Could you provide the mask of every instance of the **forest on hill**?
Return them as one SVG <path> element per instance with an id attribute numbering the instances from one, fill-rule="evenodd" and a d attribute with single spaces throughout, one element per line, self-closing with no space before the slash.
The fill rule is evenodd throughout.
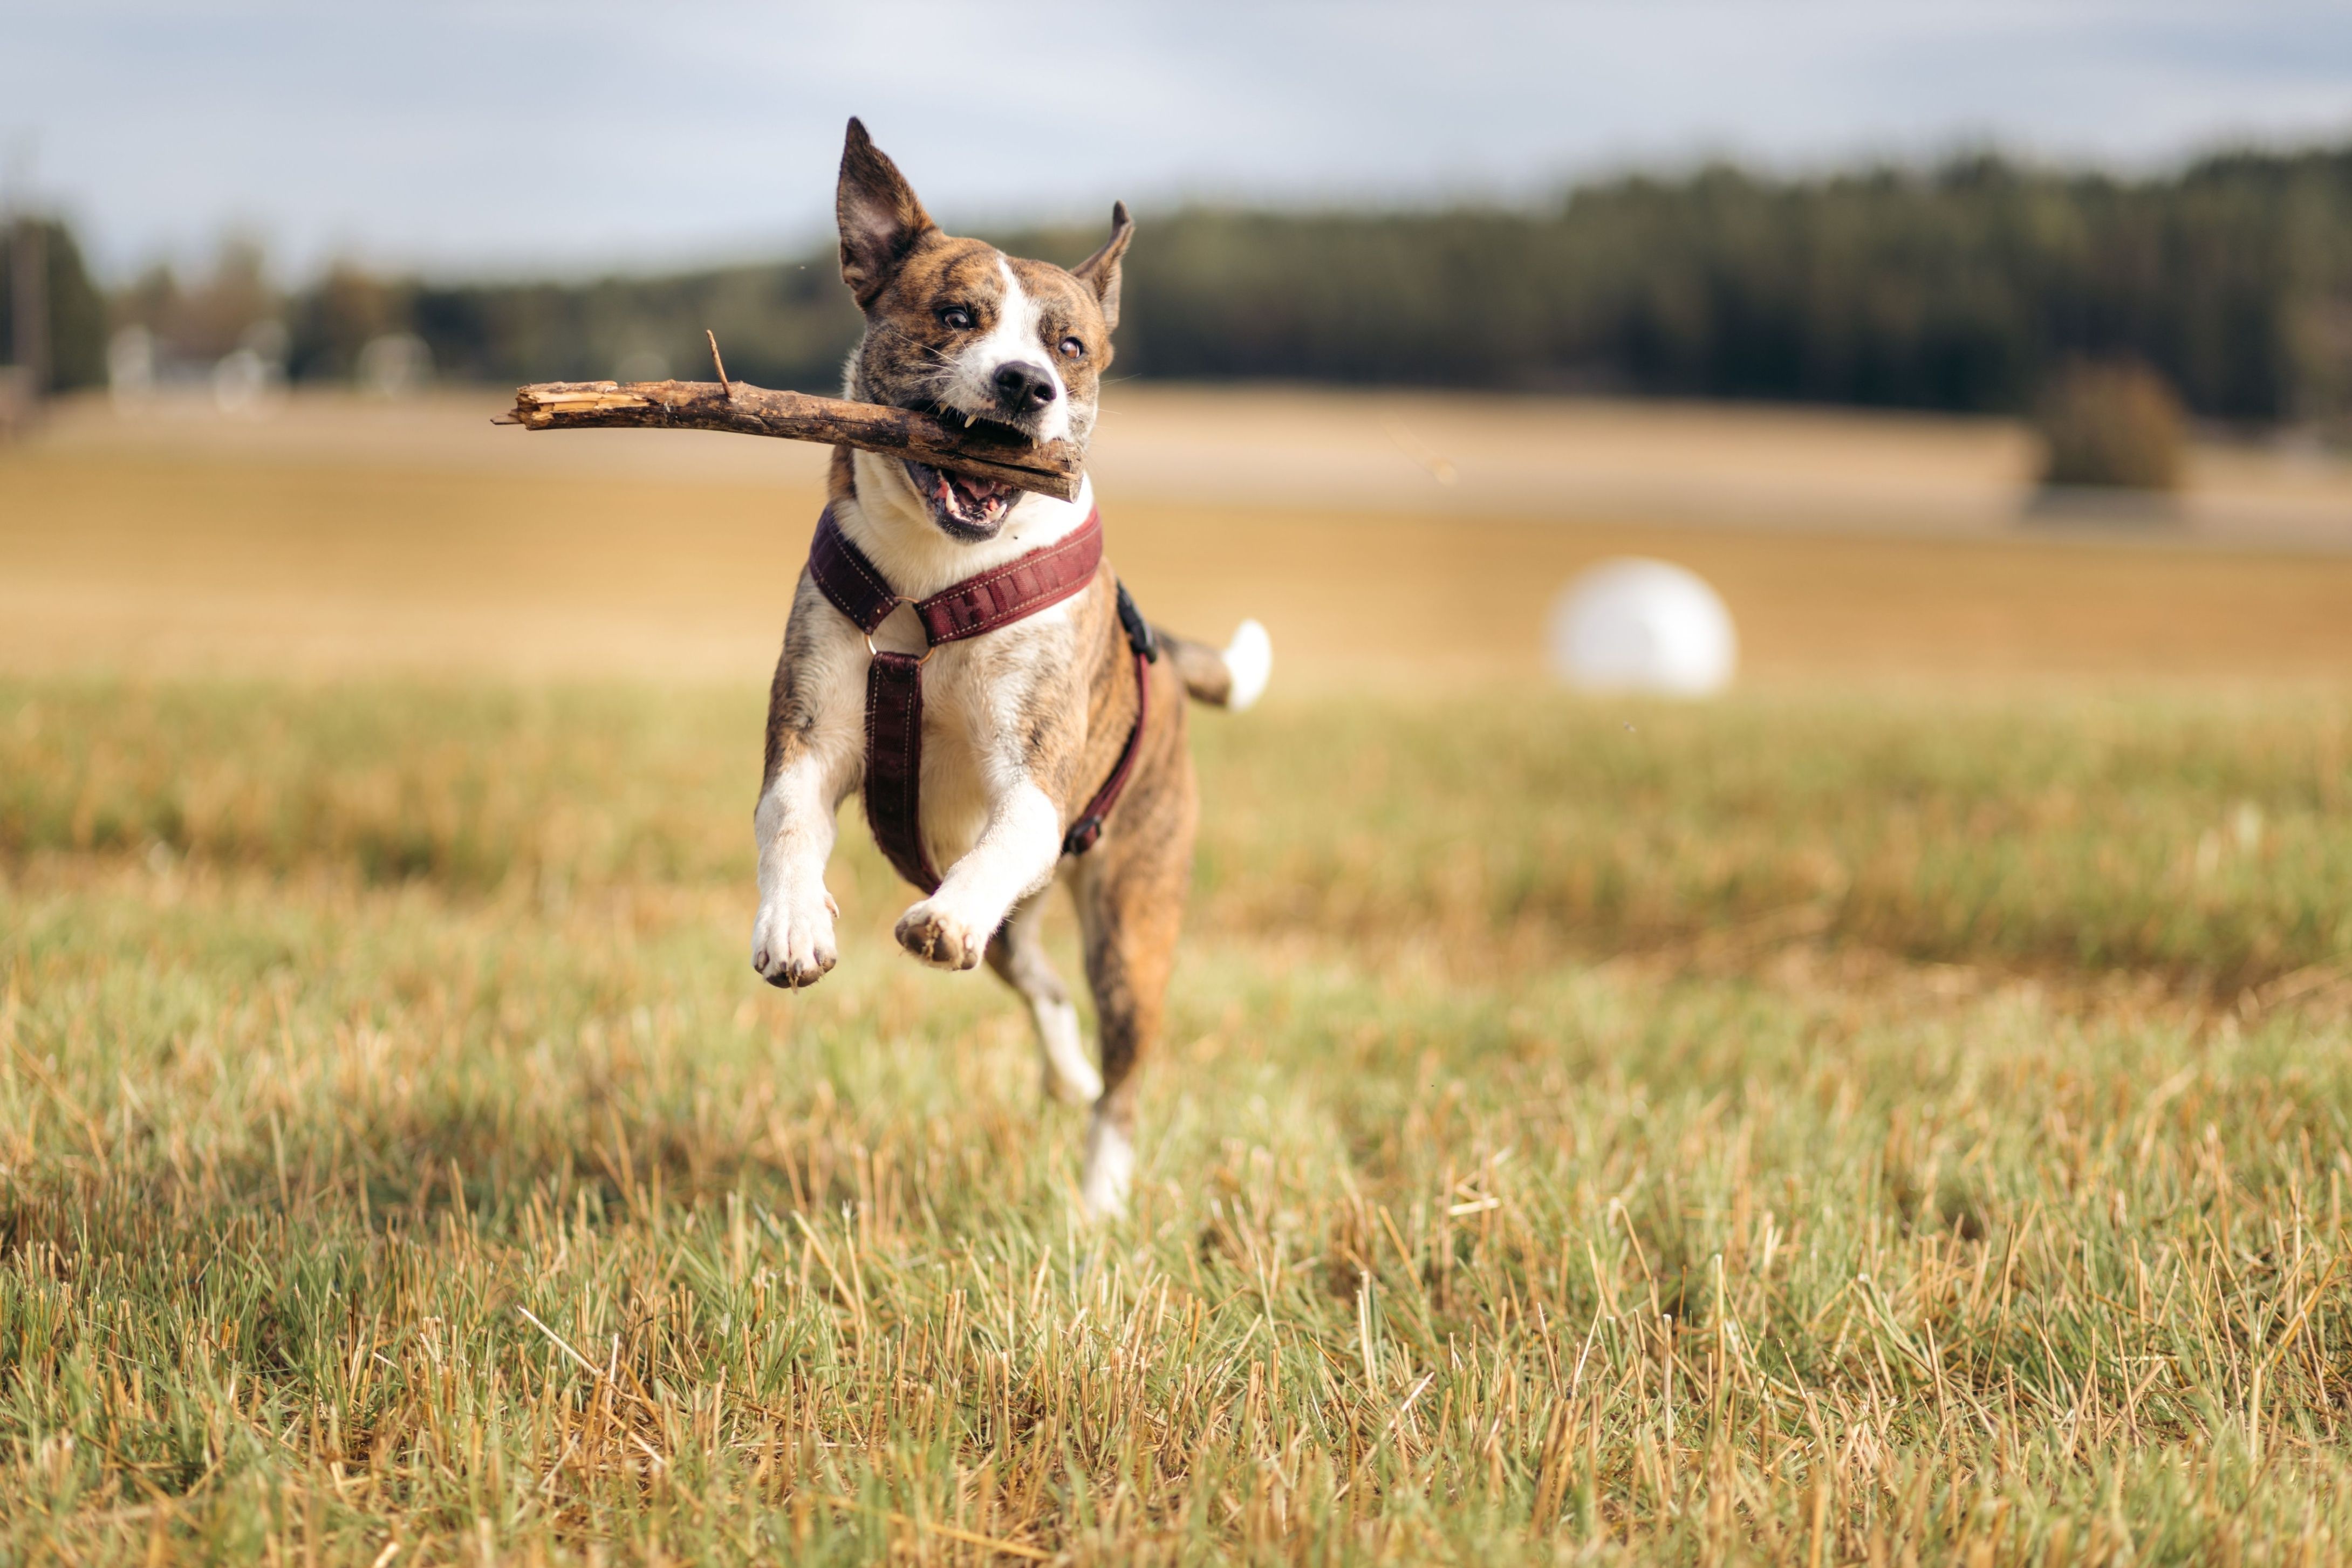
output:
<path id="1" fill-rule="evenodd" d="M 2043 169 L 1990 157 L 1810 178 L 1777 179 L 1727 167 L 1582 185 L 1541 208 L 1298 212 L 1200 206 L 1143 214 L 1128 266 L 1117 374 L 1202 380 L 1244 378 L 1756 399 L 1985 412 L 2026 408 L 2053 372 L 2074 360 L 2131 361 L 2156 370 L 2197 414 L 2247 423 L 2339 420 L 2352 411 L 2352 149 L 2218 154 L 2158 178 Z M 421 337 L 443 377 L 493 382 L 702 371 L 704 329 L 716 330 L 734 374 L 767 385 L 833 391 L 858 324 L 827 246 L 773 264 L 585 282 L 465 283 L 376 277 L 349 267 L 276 300 L 296 379 L 349 376 L 368 340 L 394 331 Z M 117 320 L 145 323 L 168 341 L 208 289 L 156 273 L 112 301 Z M 1101 238 L 1094 227 L 989 234 L 1009 249 L 1074 262 Z"/>

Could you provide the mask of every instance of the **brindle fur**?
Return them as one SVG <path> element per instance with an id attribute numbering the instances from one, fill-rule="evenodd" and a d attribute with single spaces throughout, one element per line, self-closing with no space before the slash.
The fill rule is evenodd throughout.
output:
<path id="1" fill-rule="evenodd" d="M 1222 702 L 1227 672 L 1214 650 L 1169 638 L 1172 655 L 1147 667 L 1152 695 L 1136 766 L 1094 849 L 1081 857 L 1060 856 L 1058 841 L 1115 765 L 1137 716 L 1135 662 L 1115 609 L 1116 579 L 1107 559 L 1090 587 L 1059 606 L 982 637 L 940 646 L 926 668 L 922 831 L 935 863 L 947 868 L 939 892 L 911 906 L 896 928 L 899 944 L 923 961 L 955 970 L 986 960 L 1029 1003 L 1045 1051 L 1047 1089 L 1094 1099 L 1084 1202 L 1097 1215 L 1121 1207 L 1135 1116 L 1135 1071 L 1157 1041 L 1188 885 L 1198 800 L 1185 733 L 1187 695 Z M 940 233 L 901 175 L 852 120 L 838 194 L 844 275 L 866 315 L 866 333 L 845 370 L 849 396 L 908 407 L 946 406 L 999 420 L 1034 437 L 1053 420 L 1081 445 L 1091 433 L 1118 308 L 1120 258 L 1132 229 L 1121 206 L 1105 247 L 1071 272 Z M 864 640 L 803 572 L 772 690 L 759 831 L 762 901 L 754 933 L 754 967 L 780 987 L 813 984 L 835 965 L 834 905 L 822 883 L 838 804 L 859 786 L 863 761 Z M 1091 504 L 1091 485 L 1067 514 L 1047 497 L 1022 497 L 995 537 L 976 538 L 938 523 L 901 465 L 837 448 L 829 486 L 836 519 L 902 593 L 919 597 L 1067 530 Z M 1000 341 L 1000 312 L 1034 309 L 1034 345 L 1057 377 L 1059 407 L 1014 414 L 970 408 L 968 356 L 976 343 Z M 1076 1011 L 1034 934 L 1044 892 L 1057 879 L 1073 894 L 1100 1032 L 1099 1085 L 1076 1052 Z M 950 306 L 971 313 L 968 328 L 941 322 Z"/>

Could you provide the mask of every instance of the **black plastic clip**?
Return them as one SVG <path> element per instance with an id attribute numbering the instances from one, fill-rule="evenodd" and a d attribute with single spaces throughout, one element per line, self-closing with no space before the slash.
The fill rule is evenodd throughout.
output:
<path id="1" fill-rule="evenodd" d="M 1152 664 L 1159 661 L 1160 651 L 1157 634 L 1141 614 L 1122 581 L 1117 588 L 1118 613 L 1133 652 Z"/>

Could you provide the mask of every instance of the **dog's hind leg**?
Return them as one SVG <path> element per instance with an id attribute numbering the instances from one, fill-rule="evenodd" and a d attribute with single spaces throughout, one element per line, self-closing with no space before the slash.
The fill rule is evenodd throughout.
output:
<path id="1" fill-rule="evenodd" d="M 1074 1105 L 1090 1105 L 1102 1094 L 1102 1077 L 1085 1048 L 1078 1014 L 1068 990 L 1045 955 L 1038 929 L 1047 889 L 1021 903 L 989 941 L 985 956 L 990 967 L 1022 997 L 1030 1009 L 1040 1048 L 1045 1094 L 1053 1099 Z"/>
<path id="2" fill-rule="evenodd" d="M 1173 898 L 1152 895 L 1139 877 L 1114 875 L 1080 879 L 1079 900 L 1088 978 L 1100 1025 L 1103 1087 L 1089 1127 L 1082 1191 L 1088 1216 L 1105 1219 L 1123 1215 L 1135 1162 L 1137 1069 L 1159 1040 L 1181 913 L 1181 885 Z"/>
<path id="3" fill-rule="evenodd" d="M 1103 1086 L 1089 1129 L 1082 1191 L 1088 1217 L 1099 1219 L 1123 1215 L 1135 1163 L 1136 1070 L 1159 1042 L 1189 883 L 1195 805 L 1190 758 L 1181 752 L 1181 725 L 1174 727 L 1174 753 L 1139 779 L 1121 804 L 1111 832 L 1076 864 L 1074 889 L 1083 933 L 1087 971 L 1099 1021 Z"/>

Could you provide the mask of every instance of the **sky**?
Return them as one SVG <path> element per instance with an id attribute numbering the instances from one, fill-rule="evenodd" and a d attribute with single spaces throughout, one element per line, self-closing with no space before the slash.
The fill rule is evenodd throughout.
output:
<path id="1" fill-rule="evenodd" d="M 1993 145 L 2033 157 L 2151 171 L 2215 145 L 2352 139 L 2352 5 L 2292 0 L 2198 4 L 2152 0 L 1653 0 L 1642 5 L 1204 0 L 1169 5 L 842 0 L 830 5 L 702 0 L 0 0 L 0 148 L 42 201 L 68 214 L 102 273 L 118 277 L 153 259 L 201 257 L 232 228 L 261 238 L 289 277 L 341 256 L 446 276 L 635 269 L 774 255 L 825 235 L 843 122 L 857 112 L 949 225 L 1093 216 L 1124 196 L 1141 218 L 1187 199 L 1406 203 L 1535 198 L 1581 177 L 1728 157 L 1790 172 Z"/>

